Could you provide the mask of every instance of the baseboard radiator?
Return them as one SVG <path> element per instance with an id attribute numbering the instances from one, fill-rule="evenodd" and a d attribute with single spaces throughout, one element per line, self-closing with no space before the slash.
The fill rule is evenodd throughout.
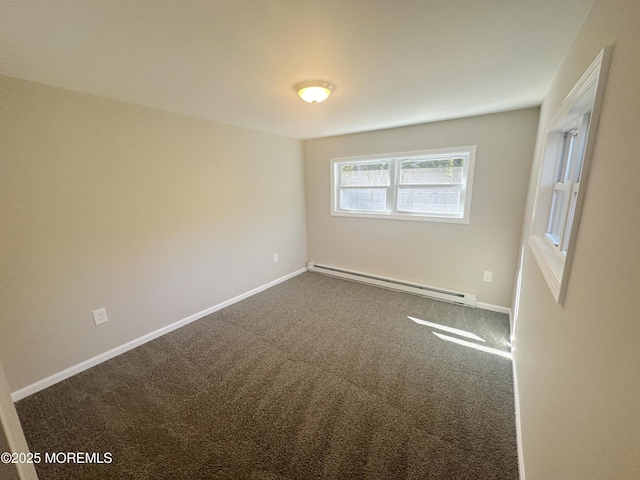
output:
<path id="1" fill-rule="evenodd" d="M 386 288 L 419 295 L 430 298 L 457 304 L 472 307 L 476 307 L 476 295 L 471 293 L 456 291 L 408 282 L 396 279 L 378 276 L 355 271 L 347 270 L 335 267 L 308 263 L 308 270 L 313 272 Z"/>

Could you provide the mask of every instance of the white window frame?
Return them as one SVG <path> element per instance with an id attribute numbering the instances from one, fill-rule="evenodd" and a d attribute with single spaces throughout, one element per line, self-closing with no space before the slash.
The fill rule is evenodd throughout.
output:
<path id="1" fill-rule="evenodd" d="M 591 111 L 587 111 L 578 121 L 578 125 L 565 127 L 562 132 L 563 138 L 561 153 L 558 157 L 554 181 L 552 199 L 549 215 L 548 226 L 545 233 L 548 240 L 562 255 L 566 256 L 575 213 L 586 144 L 590 120 Z M 564 193 L 567 197 L 562 205 L 557 200 L 559 193 Z"/>
<path id="2" fill-rule="evenodd" d="M 538 178 L 538 185 L 528 243 L 552 294 L 558 304 L 563 304 L 567 293 L 570 271 L 576 245 L 580 220 L 594 147 L 612 48 L 608 47 L 601 51 L 565 99 L 547 129 Z M 565 192 L 567 199 L 561 209 L 555 202 L 557 192 Z M 576 132 L 572 152 L 567 152 L 566 137 Z"/>
<path id="3" fill-rule="evenodd" d="M 475 163 L 476 146 L 461 147 L 404 152 L 387 154 L 332 158 L 330 163 L 331 193 L 331 216 L 403 220 L 468 224 L 470 216 L 473 180 Z M 406 161 L 435 160 L 448 158 L 461 157 L 465 159 L 463 167 L 463 180 L 461 184 L 442 184 L 437 187 L 460 186 L 461 208 L 457 214 L 407 212 L 398 210 L 397 203 L 399 189 L 412 186 L 408 184 L 399 184 L 401 162 Z M 390 180 L 388 186 L 362 186 L 361 188 L 387 188 L 386 203 L 386 210 L 382 212 L 374 212 L 347 210 L 338 209 L 340 188 L 360 188 L 350 186 L 341 187 L 340 182 L 340 165 L 358 163 L 359 164 L 389 162 L 389 172 Z M 421 184 L 420 187 L 430 186 Z"/>

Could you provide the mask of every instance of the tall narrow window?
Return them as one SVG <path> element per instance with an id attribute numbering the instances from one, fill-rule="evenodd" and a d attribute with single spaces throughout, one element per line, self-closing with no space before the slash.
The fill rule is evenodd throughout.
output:
<path id="1" fill-rule="evenodd" d="M 563 139 L 561 153 L 557 163 L 548 228 L 546 234 L 551 243 L 564 255 L 566 255 L 575 213 L 583 163 L 590 116 L 590 112 L 584 114 L 579 125 L 568 131 L 563 133 Z"/>
<path id="2" fill-rule="evenodd" d="M 562 304 L 567 291 L 570 269 L 575 248 L 580 218 L 595 138 L 610 55 L 610 48 L 603 50 L 593 62 L 565 99 L 546 132 L 546 141 L 543 152 L 531 234 L 528 242 L 552 294 L 558 303 Z"/>

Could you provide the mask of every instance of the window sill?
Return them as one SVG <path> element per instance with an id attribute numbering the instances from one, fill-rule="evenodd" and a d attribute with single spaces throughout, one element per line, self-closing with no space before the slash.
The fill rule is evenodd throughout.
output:
<path id="1" fill-rule="evenodd" d="M 545 280 L 553 296 L 557 303 L 562 303 L 561 295 L 565 261 L 565 257 L 543 236 L 534 236 L 529 237 L 529 245 L 532 251 Z"/>
<path id="2" fill-rule="evenodd" d="M 349 212 L 341 211 L 332 211 L 331 216 L 366 218 L 392 220 L 401 220 L 431 222 L 448 223 L 469 224 L 469 218 L 450 216 L 430 216 L 415 214 L 397 214 L 381 212 L 377 213 Z"/>

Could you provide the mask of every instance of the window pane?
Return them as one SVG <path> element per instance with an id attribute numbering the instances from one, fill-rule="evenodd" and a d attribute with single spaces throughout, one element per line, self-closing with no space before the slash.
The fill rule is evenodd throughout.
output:
<path id="1" fill-rule="evenodd" d="M 380 163 L 348 164 L 343 164 L 340 166 L 341 176 L 341 186 L 388 186 L 390 177 L 389 172 L 389 162 L 378 162 Z"/>
<path id="2" fill-rule="evenodd" d="M 575 183 L 570 194 L 570 202 L 568 215 L 567 220 L 565 223 L 565 230 L 562 242 L 561 251 L 566 252 L 568 249 L 572 225 L 575 214 L 575 210 L 577 202 L 577 198 L 579 185 Z"/>
<path id="3" fill-rule="evenodd" d="M 567 182 L 569 173 L 571 166 L 570 166 L 573 154 L 576 136 L 570 132 L 566 132 L 564 136 L 562 155 L 561 159 L 559 163 L 559 169 L 556 182 Z"/>
<path id="4" fill-rule="evenodd" d="M 586 141 L 590 120 L 590 114 L 585 114 L 574 141 L 575 144 L 573 149 L 570 169 L 567 173 L 567 180 L 574 183 L 579 182 L 585 153 Z"/>
<path id="5" fill-rule="evenodd" d="M 554 190 L 552 206 L 550 216 L 549 227 L 549 231 L 547 232 L 557 245 L 561 238 L 564 229 L 566 216 L 568 207 L 569 193 L 565 190 Z"/>
<path id="6" fill-rule="evenodd" d="M 386 198 L 387 190 L 384 188 L 363 188 L 353 189 L 345 188 L 340 190 L 339 207 L 341 210 L 364 211 L 381 212 L 386 211 Z"/>
<path id="7" fill-rule="evenodd" d="M 400 171 L 400 184 L 458 184 L 463 182 L 463 176 L 464 158 L 447 158 L 445 159 L 423 160 L 405 160 L 401 162 Z"/>
<path id="8" fill-rule="evenodd" d="M 400 188 L 398 191 L 398 210 L 402 211 L 420 213 L 460 214 L 461 195 L 461 191 L 460 187 L 422 187 L 420 188 Z"/>

